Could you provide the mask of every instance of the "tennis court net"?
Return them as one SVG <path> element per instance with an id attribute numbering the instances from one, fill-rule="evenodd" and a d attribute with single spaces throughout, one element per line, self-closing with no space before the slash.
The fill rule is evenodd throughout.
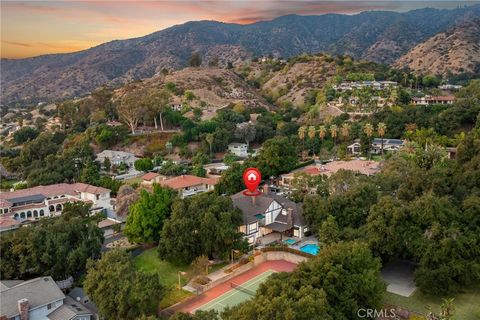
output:
<path id="1" fill-rule="evenodd" d="M 231 288 L 232 288 L 245 293 L 250 295 L 255 296 L 255 291 L 248 289 L 247 288 L 235 283 L 231 282 L 230 284 Z"/>

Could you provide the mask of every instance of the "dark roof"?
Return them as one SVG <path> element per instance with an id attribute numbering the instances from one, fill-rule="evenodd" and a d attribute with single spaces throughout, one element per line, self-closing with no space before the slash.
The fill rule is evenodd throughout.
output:
<path id="1" fill-rule="evenodd" d="M 392 145 L 403 145 L 404 143 L 404 141 L 400 139 L 392 139 L 384 138 L 383 140 L 383 144 L 385 145 L 389 144 Z M 372 142 L 374 144 L 380 144 L 382 143 L 382 139 L 378 138 L 374 138 Z"/>
<path id="2" fill-rule="evenodd" d="M 265 227 L 277 232 L 282 232 L 286 231 L 290 229 L 287 224 L 279 223 L 280 222 L 276 222 L 266 225 L 265 226 Z"/>
<path id="3" fill-rule="evenodd" d="M 231 196 L 234 206 L 240 209 L 243 214 L 243 223 L 247 224 L 255 222 L 259 220 L 258 214 L 264 214 L 272 202 L 275 201 L 281 205 L 283 209 L 292 208 L 293 220 L 294 225 L 304 225 L 303 212 L 301 205 L 294 202 L 282 196 L 277 195 L 273 193 L 262 193 L 254 198 L 249 196 L 245 196 L 242 191 Z M 274 222 L 281 222 L 286 223 L 287 216 L 280 213 Z"/>
<path id="4" fill-rule="evenodd" d="M 36 195 L 22 196 L 24 197 L 11 198 L 7 200 L 13 204 L 28 202 L 38 201 L 43 201 L 46 197 L 42 194 L 34 194 Z"/>

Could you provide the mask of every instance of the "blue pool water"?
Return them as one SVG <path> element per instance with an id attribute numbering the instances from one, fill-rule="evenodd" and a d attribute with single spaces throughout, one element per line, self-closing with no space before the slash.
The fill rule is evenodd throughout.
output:
<path id="1" fill-rule="evenodd" d="M 305 252 L 313 255 L 317 255 L 319 250 L 319 246 L 316 244 L 308 244 L 303 246 L 299 249 L 303 252 Z"/>
<path id="2" fill-rule="evenodd" d="M 291 245 L 295 243 L 296 241 L 293 239 L 288 239 L 283 241 L 286 242 L 284 243 Z"/>

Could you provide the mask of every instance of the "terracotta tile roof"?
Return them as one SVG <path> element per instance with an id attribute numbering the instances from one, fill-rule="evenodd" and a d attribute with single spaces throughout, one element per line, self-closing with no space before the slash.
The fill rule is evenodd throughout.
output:
<path id="1" fill-rule="evenodd" d="M 102 219 L 99 223 L 98 221 L 98 228 L 104 228 L 115 225 L 121 223 L 108 218 L 103 220 Z"/>
<path id="2" fill-rule="evenodd" d="M 2 207 L 3 208 L 12 206 L 12 203 L 6 200 L 0 199 L 0 207 Z"/>
<path id="3" fill-rule="evenodd" d="M 110 192 L 110 190 L 105 188 L 82 183 L 76 183 L 72 185 L 75 191 L 90 193 L 95 194 L 99 194 L 103 193 Z"/>
<path id="4" fill-rule="evenodd" d="M 0 219 L 0 229 L 9 228 L 16 225 L 20 224 L 21 222 L 16 220 L 11 216 L 1 216 Z"/>
<path id="5" fill-rule="evenodd" d="M 346 170 L 358 172 L 362 174 L 369 175 L 376 174 L 379 170 L 379 163 L 375 161 L 372 161 L 355 159 L 350 161 L 334 161 L 327 163 L 323 165 L 313 165 L 302 168 L 289 173 L 283 176 L 292 176 L 298 172 L 304 172 L 312 176 L 316 176 L 322 174 L 328 176 L 332 175 L 340 170 Z"/>
<path id="6" fill-rule="evenodd" d="M 146 181 L 150 181 L 159 176 L 161 176 L 157 173 L 153 172 L 150 172 L 146 174 L 141 178 Z"/>
<path id="7" fill-rule="evenodd" d="M 44 186 L 38 186 L 21 190 L 10 192 L 0 193 L 0 199 L 5 200 L 36 195 L 42 195 L 46 197 L 58 196 L 65 194 L 76 196 L 80 192 L 86 192 L 94 194 L 99 194 L 111 191 L 105 188 L 99 187 L 94 186 L 82 183 L 66 184 L 68 183 L 59 183 L 61 184 L 56 184 Z"/>
<path id="8" fill-rule="evenodd" d="M 217 179 L 209 178 L 203 178 L 195 176 L 189 175 L 182 175 L 177 177 L 166 180 L 160 182 L 161 185 L 167 187 L 174 189 L 180 189 L 193 186 L 202 184 L 215 185 L 218 181 Z"/>

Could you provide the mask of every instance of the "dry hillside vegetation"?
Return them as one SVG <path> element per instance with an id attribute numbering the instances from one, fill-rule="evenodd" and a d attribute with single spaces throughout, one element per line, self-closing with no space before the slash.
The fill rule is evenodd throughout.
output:
<path id="1" fill-rule="evenodd" d="M 173 82 L 179 87 L 193 92 L 196 98 L 189 104 L 194 107 L 200 107 L 201 101 L 205 101 L 208 106 L 216 109 L 227 106 L 228 104 L 241 102 L 246 106 L 263 106 L 268 107 L 266 101 L 253 89 L 248 86 L 243 80 L 230 70 L 217 68 L 187 68 L 172 73 L 166 76 L 163 80 L 165 82 Z"/>
<path id="2" fill-rule="evenodd" d="M 310 90 L 321 88 L 338 73 L 338 66 L 333 60 L 323 56 L 308 56 L 295 63 L 287 64 L 282 71 L 278 72 L 263 85 L 262 90 L 265 95 L 269 95 L 275 100 L 279 102 L 284 101 L 289 101 L 296 106 L 301 106 L 305 104 L 305 98 Z"/>
<path id="3" fill-rule="evenodd" d="M 446 32 L 440 33 L 415 47 L 410 51 L 395 62 L 395 67 L 401 68 L 407 67 L 417 73 L 425 73 L 442 75 L 451 72 L 455 74 L 460 73 L 471 73 L 479 71 L 480 61 L 480 19 L 476 18 L 462 23 Z"/>

